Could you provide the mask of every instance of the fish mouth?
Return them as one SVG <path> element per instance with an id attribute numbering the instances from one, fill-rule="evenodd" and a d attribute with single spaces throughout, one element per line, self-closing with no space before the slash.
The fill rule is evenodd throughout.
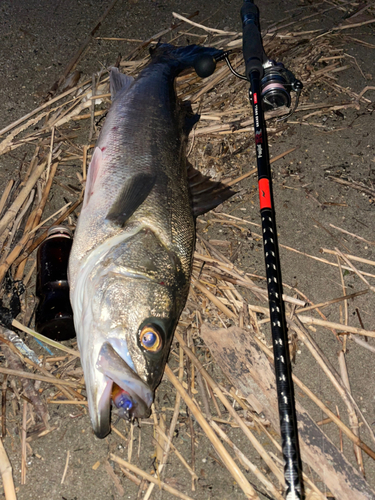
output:
<path id="1" fill-rule="evenodd" d="M 97 369 L 103 377 L 104 387 L 102 386 L 101 394 L 97 393 L 96 404 L 96 411 L 92 418 L 93 428 L 97 437 L 102 438 L 106 436 L 110 431 L 110 419 L 111 397 L 118 410 L 118 415 L 131 421 L 137 418 L 147 418 L 150 414 L 150 408 L 153 401 L 153 392 L 149 387 L 115 350 L 109 342 L 102 344 L 96 364 Z"/>

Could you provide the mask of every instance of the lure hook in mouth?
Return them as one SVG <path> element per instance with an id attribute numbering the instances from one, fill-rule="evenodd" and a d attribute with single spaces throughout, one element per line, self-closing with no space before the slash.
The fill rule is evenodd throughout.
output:
<path id="1" fill-rule="evenodd" d="M 153 401 L 153 392 L 148 386 L 117 352 L 108 341 L 102 345 L 96 364 L 96 369 L 104 376 L 106 384 L 98 403 L 97 414 L 101 416 L 100 423 L 98 426 L 94 426 L 94 432 L 98 437 L 102 437 L 108 434 L 110 429 L 110 403 L 111 397 L 118 410 L 118 415 L 128 420 L 133 420 L 139 418 L 147 418 L 150 414 L 150 408 Z"/>

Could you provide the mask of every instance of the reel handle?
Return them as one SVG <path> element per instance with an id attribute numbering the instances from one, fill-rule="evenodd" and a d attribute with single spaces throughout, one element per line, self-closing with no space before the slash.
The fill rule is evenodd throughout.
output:
<path id="1" fill-rule="evenodd" d="M 263 64 L 266 59 L 262 43 L 259 20 L 259 11 L 257 6 L 250 0 L 245 0 L 241 9 L 241 16 L 243 28 L 243 54 L 246 70 L 244 71 L 249 82 L 250 80 L 250 73 L 254 71 L 259 71 L 259 77 L 262 78 L 264 73 Z"/>

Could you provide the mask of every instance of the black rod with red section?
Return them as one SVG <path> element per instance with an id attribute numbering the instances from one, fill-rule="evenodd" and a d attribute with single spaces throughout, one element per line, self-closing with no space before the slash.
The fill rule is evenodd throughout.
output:
<path id="1" fill-rule="evenodd" d="M 294 397 L 284 304 L 282 298 L 283 292 L 277 235 L 277 230 L 273 200 L 271 172 L 261 92 L 261 80 L 263 76 L 263 64 L 266 60 L 262 44 L 259 23 L 259 11 L 252 1 L 245 0 L 241 10 L 241 15 L 243 26 L 243 53 L 246 69 L 246 76 L 250 83 L 249 97 L 253 108 L 255 139 L 258 173 L 258 181 L 266 271 L 275 367 L 282 448 L 286 486 L 285 500 L 300 500 L 304 498 L 302 480 L 302 475 Z"/>

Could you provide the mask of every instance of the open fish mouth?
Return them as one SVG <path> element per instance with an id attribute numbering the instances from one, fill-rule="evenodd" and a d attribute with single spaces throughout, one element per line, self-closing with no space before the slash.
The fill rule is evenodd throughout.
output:
<path id="1" fill-rule="evenodd" d="M 115 350 L 110 343 L 107 342 L 102 345 L 96 364 L 96 369 L 104 376 L 105 386 L 99 399 L 98 403 L 97 413 L 100 417 L 97 421 L 93 423 L 95 435 L 101 438 L 108 434 L 110 430 L 110 405 L 111 397 L 118 410 L 120 416 L 129 420 L 133 420 L 136 418 L 147 418 L 150 414 L 150 408 L 153 401 L 153 392 L 148 386 Z"/>

